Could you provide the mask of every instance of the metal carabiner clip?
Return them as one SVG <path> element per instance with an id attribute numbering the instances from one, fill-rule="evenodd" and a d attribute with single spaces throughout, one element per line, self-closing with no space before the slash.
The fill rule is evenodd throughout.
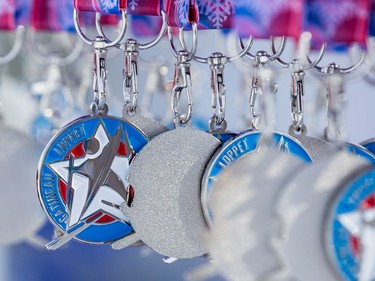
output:
<path id="1" fill-rule="evenodd" d="M 123 74 L 124 78 L 123 83 L 124 107 L 127 113 L 132 114 L 136 112 L 138 101 L 138 86 L 137 82 L 138 70 L 138 56 L 139 54 L 137 41 L 133 39 L 128 39 L 124 45 L 125 64 L 124 65 Z"/>
<path id="2" fill-rule="evenodd" d="M 227 127 L 227 123 L 225 119 L 226 101 L 226 87 L 224 83 L 224 71 L 225 65 L 230 59 L 218 51 L 207 58 L 207 62 L 210 66 L 211 72 L 211 84 L 212 98 L 211 103 L 212 111 L 213 115 L 209 122 L 210 131 L 215 132 L 224 132 Z"/>
<path id="3" fill-rule="evenodd" d="M 184 50 L 180 50 L 177 55 L 177 61 L 175 65 L 175 69 L 174 80 L 167 83 L 167 90 L 172 92 L 171 107 L 173 111 L 174 117 L 174 121 L 175 127 L 182 125 L 185 125 L 191 120 L 192 114 L 193 103 L 192 86 L 190 68 L 191 65 L 189 61 L 189 53 Z M 185 90 L 187 97 L 187 110 L 186 114 L 181 114 L 179 111 L 179 107 L 181 96 L 181 92 Z"/>

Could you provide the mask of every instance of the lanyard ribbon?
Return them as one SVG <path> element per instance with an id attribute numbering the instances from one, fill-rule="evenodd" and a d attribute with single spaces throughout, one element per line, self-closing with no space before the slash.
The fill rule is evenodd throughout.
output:
<path id="1" fill-rule="evenodd" d="M 306 0 L 306 27 L 305 29 L 312 33 L 313 42 L 311 43 L 315 47 L 319 47 L 323 42 L 332 43 L 333 45 L 342 43 L 347 44 L 356 43 L 365 44 L 368 35 L 371 0 Z"/>
<path id="2" fill-rule="evenodd" d="M 15 16 L 15 12 L 16 8 L 15 5 L 15 0 L 0 0 L 0 30 L 14 30 L 16 26 Z"/>
<path id="3" fill-rule="evenodd" d="M 153 36 L 158 34 L 162 25 L 161 10 L 161 0 L 127 0 L 127 10 L 128 14 L 132 15 L 131 19 L 132 21 L 132 31 L 135 36 Z"/>
<path id="4" fill-rule="evenodd" d="M 302 30 L 304 10 L 304 0 L 250 0 L 237 0 L 235 6 L 235 25 L 240 35 L 245 37 L 252 35 L 256 38 L 260 38 L 264 39 L 273 36 L 285 36 L 297 38 L 300 36 Z"/>
<path id="5" fill-rule="evenodd" d="M 77 11 L 84 12 L 98 12 L 102 14 L 120 14 L 122 10 L 126 9 L 126 0 L 74 0 L 74 5 L 74 6 Z"/>
<path id="6" fill-rule="evenodd" d="M 31 25 L 35 30 L 42 31 L 64 31 L 73 32 L 75 31 L 73 19 L 73 4 L 72 0 L 33 0 L 33 5 L 31 9 Z"/>

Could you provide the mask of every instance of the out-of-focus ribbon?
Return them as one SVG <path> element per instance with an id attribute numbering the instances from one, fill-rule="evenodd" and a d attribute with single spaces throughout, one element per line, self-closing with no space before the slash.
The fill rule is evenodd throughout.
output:
<path id="1" fill-rule="evenodd" d="M 344 44 L 358 43 L 365 44 L 368 34 L 371 0 L 306 0 L 306 25 L 305 29 L 313 34 L 313 47 L 319 47 L 324 41 L 330 46 L 341 43 Z"/>
<path id="2" fill-rule="evenodd" d="M 73 4 L 72 0 L 33 0 L 32 4 L 31 13 L 31 25 L 33 29 L 40 31 L 66 31 L 73 32 L 75 31 L 73 19 Z"/>
<path id="3" fill-rule="evenodd" d="M 127 0 L 127 13 L 134 16 L 131 17 L 132 25 L 132 31 L 134 35 L 139 36 L 153 36 L 158 34 L 162 25 L 162 18 L 160 17 L 161 11 L 161 4 L 160 0 Z"/>
<path id="4" fill-rule="evenodd" d="M 14 30 L 16 26 L 15 15 L 16 6 L 15 0 L 0 0 L 0 30 Z"/>
<path id="5" fill-rule="evenodd" d="M 241 36 L 247 36 L 252 35 L 256 38 L 269 38 L 272 36 L 285 36 L 297 38 L 299 37 L 302 31 L 303 22 L 304 2 L 303 0 L 270 0 L 266 1 L 260 0 L 235 0 L 235 26 Z"/>
<path id="6" fill-rule="evenodd" d="M 120 10 L 126 9 L 126 4 L 127 6 L 126 0 L 74 0 L 74 6 L 75 7 L 77 11 L 86 12 L 98 12 L 102 14 L 118 14 L 122 11 Z M 72 2 L 73 0 L 69 0 Z"/>

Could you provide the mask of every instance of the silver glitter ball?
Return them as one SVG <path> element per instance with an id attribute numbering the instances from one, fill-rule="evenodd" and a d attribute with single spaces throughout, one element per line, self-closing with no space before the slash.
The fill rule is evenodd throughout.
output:
<path id="1" fill-rule="evenodd" d="M 189 127 L 183 127 L 159 135 L 149 142 L 134 159 L 129 168 L 129 181 L 134 191 L 134 198 L 130 208 L 124 208 L 124 212 L 130 219 L 135 230 L 135 236 L 160 254 L 176 258 L 190 258 L 200 256 L 207 252 L 205 247 L 201 240 L 201 236 L 207 227 L 203 216 L 200 197 L 201 181 L 206 166 L 210 158 L 221 143 L 217 138 L 205 132 L 193 129 Z"/>
<path id="2" fill-rule="evenodd" d="M 272 246 L 271 236 L 279 229 L 279 224 L 273 208 L 288 179 L 302 167 L 308 165 L 297 158 L 275 150 L 269 150 L 247 155 L 232 164 L 220 174 L 212 187 L 212 194 L 209 201 L 209 206 L 212 212 L 213 221 L 212 226 L 205 239 L 211 255 L 219 272 L 228 280 L 239 281 L 263 280 L 281 265 Z"/>
<path id="3" fill-rule="evenodd" d="M 26 240 L 38 231 L 45 221 L 45 217 L 38 201 L 37 194 L 35 187 L 35 173 L 41 148 L 25 135 L 2 124 L 0 126 L 0 147 L 1 151 L 0 158 L 0 172 L 1 186 L 0 207 L 0 220 L 3 225 L 0 232 L 0 246 L 5 245 L 15 244 Z"/>

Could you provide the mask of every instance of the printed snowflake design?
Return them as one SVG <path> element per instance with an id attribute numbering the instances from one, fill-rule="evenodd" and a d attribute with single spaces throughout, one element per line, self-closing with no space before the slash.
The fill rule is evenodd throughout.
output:
<path id="1" fill-rule="evenodd" d="M 110 13 L 111 10 L 116 7 L 118 1 L 114 0 L 99 0 L 101 9 L 106 13 Z"/>
<path id="2" fill-rule="evenodd" d="M 213 28 L 219 29 L 223 27 L 223 24 L 227 19 L 233 12 L 233 7 L 232 0 L 213 0 L 215 1 L 209 0 L 197 0 L 197 4 L 199 8 L 199 14 L 201 14 L 207 16 L 209 20 L 212 24 L 211 24 Z"/>
<path id="3" fill-rule="evenodd" d="M 181 24 L 179 25 L 185 26 L 189 24 L 188 18 L 189 6 L 189 1 L 183 0 L 175 0 L 174 3 L 175 7 L 175 11 L 178 17 L 178 22 Z"/>
<path id="4" fill-rule="evenodd" d="M 258 20 L 259 20 L 262 27 L 266 29 L 270 28 L 270 25 L 272 21 L 277 15 L 285 11 L 293 11 L 297 12 L 302 10 L 302 1 L 284 0 L 270 0 L 266 1 L 260 0 L 254 0 L 250 1 L 246 0 L 237 0 L 236 3 L 236 8 L 244 8 L 254 13 L 259 16 Z"/>
<path id="5" fill-rule="evenodd" d="M 309 9 L 310 9 L 312 14 L 316 15 L 323 24 L 328 36 L 334 36 L 335 32 L 342 22 L 351 17 L 357 17 L 363 19 L 367 18 L 368 14 L 367 8 L 364 5 L 360 6 L 357 1 L 340 1 L 340 9 L 337 9 L 337 2 L 317 1 L 310 5 Z"/>
<path id="6" fill-rule="evenodd" d="M 138 5 L 138 0 L 129 0 L 128 3 L 128 7 L 132 10 L 134 11 Z"/>
<path id="7" fill-rule="evenodd" d="M 14 0 L 0 0 L 0 16 L 6 15 L 12 13 L 14 13 L 15 5 Z"/>

